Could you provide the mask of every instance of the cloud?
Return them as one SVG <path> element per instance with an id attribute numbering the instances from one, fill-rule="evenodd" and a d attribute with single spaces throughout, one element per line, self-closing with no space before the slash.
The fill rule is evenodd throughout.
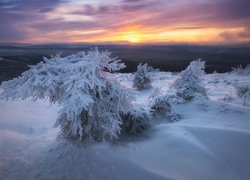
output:
<path id="1" fill-rule="evenodd" d="M 25 13 L 27 13 L 27 10 L 34 12 L 35 11 L 39 11 L 45 9 L 49 10 L 48 9 L 50 8 L 51 9 L 59 3 L 62 1 L 60 0 L 44 0 L 40 1 L 28 0 L 4 0 L 2 1 L 4 2 L 0 3 L 0 7 L 1 9 L 5 9 L 9 11 L 21 11 Z"/>
<path id="2" fill-rule="evenodd" d="M 244 34 L 250 27 L 250 13 L 249 9 L 250 5 L 250 0 L 184 0 L 180 1 L 168 0 L 124 0 L 118 1 L 114 0 L 100 1 L 89 1 L 85 4 L 84 1 L 62 0 L 45 0 L 41 1 L 27 0 L 2 0 L 0 3 L 0 18 L 1 22 L 0 31 L 0 41 L 28 41 L 35 36 L 46 38 L 53 41 L 52 35 L 60 37 L 63 31 L 65 32 L 64 40 L 73 39 L 72 32 L 77 32 L 82 31 L 82 36 L 86 38 L 88 33 L 83 32 L 90 32 L 89 38 L 95 34 L 103 38 L 111 36 L 111 34 L 121 34 L 124 29 L 140 29 L 141 33 L 149 34 L 163 33 L 169 30 L 173 31 L 190 30 L 202 30 L 208 28 L 220 28 L 226 30 L 218 35 L 225 40 L 229 33 L 226 29 L 242 27 L 247 30 L 243 32 L 234 34 L 235 39 L 243 39 Z M 81 36 L 79 32 L 76 36 Z"/>
<path id="3" fill-rule="evenodd" d="M 103 5 L 101 6 L 95 7 L 89 4 L 84 4 L 86 5 L 83 5 L 76 10 L 74 10 L 68 13 L 71 13 L 69 14 L 83 15 L 94 16 L 106 14 L 113 13 L 117 10 L 112 6 L 107 6 Z"/>
<path id="4" fill-rule="evenodd" d="M 168 29 L 175 30 L 185 30 L 198 29 L 204 29 L 208 27 L 194 26 L 181 26 L 179 27 L 170 28 Z"/>
<path id="5" fill-rule="evenodd" d="M 156 3 L 151 2 L 150 3 L 146 3 L 132 4 L 126 4 L 122 6 L 122 9 L 125 11 L 132 11 L 132 12 L 145 9 L 149 7 L 151 7 Z"/>
<path id="6" fill-rule="evenodd" d="M 28 37 L 27 36 L 25 30 L 15 22 L 23 21 L 23 17 L 19 16 L 17 16 L 14 14 L 7 13 L 3 10 L 0 9 L 0 20 L 1 24 L 0 29 L 0 40 L 3 42 L 12 42 L 24 40 Z"/>
<path id="7" fill-rule="evenodd" d="M 1 22 L 1 26 L 3 26 L 3 28 L 0 28 L 0 36 L 1 42 L 16 42 L 25 40 L 27 37 L 26 32 L 22 30 L 18 29 L 18 28 L 11 24 L 11 25 L 6 26 L 6 23 Z"/>
<path id="8" fill-rule="evenodd" d="M 45 13 L 53 11 L 54 8 L 52 7 L 45 7 L 43 8 L 39 8 L 41 9 L 37 12 L 41 13 Z"/>
<path id="9" fill-rule="evenodd" d="M 3 42 L 15 42 L 24 41 L 29 39 L 29 37 L 34 36 L 32 29 L 30 29 L 32 24 L 38 21 L 46 21 L 46 19 L 41 13 L 52 11 L 55 6 L 61 1 L 57 0 L 53 1 L 47 0 L 40 1 L 26 0 L 12 0 L 4 1 L 0 3 L 0 19 L 1 23 L 0 30 L 0 41 Z"/>
<path id="10" fill-rule="evenodd" d="M 178 4 L 170 3 L 169 8 L 166 8 L 167 4 L 161 6 L 163 7 L 158 6 L 158 14 L 154 11 L 149 13 L 153 14 L 157 14 L 151 18 L 145 20 L 140 23 L 150 26 L 157 26 L 161 25 L 170 26 L 180 26 L 178 25 L 184 26 L 188 25 L 193 26 L 199 26 L 222 27 L 231 27 L 239 25 L 245 26 L 250 24 L 250 12 L 247 7 L 250 7 L 250 0 L 238 0 L 236 1 L 232 0 L 214 1 L 212 0 L 207 2 L 193 3 L 193 0 L 182 4 Z"/>
<path id="11" fill-rule="evenodd" d="M 220 32 L 220 37 L 225 41 L 233 43 L 238 41 L 239 39 L 243 42 L 249 42 L 250 40 L 250 28 L 246 28 L 239 30 L 225 31 L 221 33 Z"/>
<path id="12" fill-rule="evenodd" d="M 123 0 L 124 3 L 131 3 L 144 2 L 146 0 Z"/>

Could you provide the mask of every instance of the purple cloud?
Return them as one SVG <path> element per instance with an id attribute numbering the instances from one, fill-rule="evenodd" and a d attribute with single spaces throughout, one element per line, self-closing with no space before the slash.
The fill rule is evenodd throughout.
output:
<path id="1" fill-rule="evenodd" d="M 51 34 L 55 34 L 64 31 L 66 35 L 73 31 L 89 31 L 102 29 L 103 34 L 96 34 L 103 36 L 115 33 L 124 27 L 135 26 L 141 27 L 144 33 L 152 34 L 169 30 L 195 29 L 212 28 L 240 28 L 250 29 L 250 0 L 212 0 L 208 1 L 188 0 L 179 1 L 167 0 L 123 0 L 119 2 L 114 0 L 105 1 L 98 1 L 97 4 L 90 1 L 86 4 L 82 4 L 76 5 L 74 0 L 45 0 L 41 1 L 27 0 L 10 0 L 0 2 L 0 18 L 1 22 L 0 31 L 0 42 L 21 41 L 23 42 L 31 40 L 33 36 L 47 37 Z M 226 31 L 219 36 L 224 37 L 228 36 Z M 240 34 L 236 34 L 234 38 L 240 38 Z M 67 35 L 63 38 L 67 40 Z M 57 8 L 62 9 L 60 12 Z M 70 2 L 70 5 L 66 4 Z"/>
<path id="2" fill-rule="evenodd" d="M 40 1 L 28 0 L 8 0 L 10 1 L 5 1 L 1 3 L 0 2 L 0 7 L 1 9 L 5 9 L 9 11 L 23 11 L 23 13 L 27 13 L 27 10 L 29 10 L 33 12 L 35 11 L 39 11 L 48 8 L 52 9 L 54 6 L 59 5 L 57 4 L 61 2 L 61 0 L 44 0 Z"/>

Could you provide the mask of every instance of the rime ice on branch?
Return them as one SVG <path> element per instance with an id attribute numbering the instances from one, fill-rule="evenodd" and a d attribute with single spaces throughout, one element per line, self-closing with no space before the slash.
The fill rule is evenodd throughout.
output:
<path id="1" fill-rule="evenodd" d="M 19 77 L 1 84 L 2 91 L 0 95 L 1 99 L 24 99 L 30 97 L 37 99 L 44 99 L 48 98 L 51 103 L 58 103 L 62 108 L 56 122 L 56 126 L 60 126 L 61 130 L 61 134 L 65 137 L 76 139 L 86 139 L 101 140 L 104 138 L 109 138 L 116 137 L 121 132 L 123 128 L 128 128 L 123 123 L 129 121 L 123 118 L 128 114 L 135 114 L 132 108 L 130 99 L 126 90 L 121 87 L 110 75 L 110 72 L 116 71 L 126 67 L 119 59 L 110 57 L 111 52 L 99 52 L 97 48 L 86 53 L 82 52 L 65 57 L 55 56 L 50 59 L 44 58 L 44 60 L 36 65 L 30 66 L 29 70 L 25 72 Z M 135 120 L 133 127 L 137 127 Z M 140 128 L 144 125 L 140 121 Z"/>

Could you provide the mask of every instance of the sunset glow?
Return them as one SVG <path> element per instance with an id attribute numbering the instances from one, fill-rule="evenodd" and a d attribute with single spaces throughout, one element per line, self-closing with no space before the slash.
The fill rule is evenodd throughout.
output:
<path id="1" fill-rule="evenodd" d="M 138 43 L 139 42 L 139 38 L 135 35 L 130 36 L 128 37 L 128 41 L 134 43 Z"/>
<path id="2" fill-rule="evenodd" d="M 41 1 L 5 0 L 0 5 L 0 17 L 1 21 L 0 34 L 0 42 L 40 43 L 63 43 L 65 42 L 82 43 L 86 42 L 91 43 L 118 43 L 122 42 L 135 43 L 183 43 L 206 44 L 217 44 L 246 43 L 250 43 L 250 13 L 249 9 L 250 5 L 250 1 L 246 0 L 225 0 L 221 1 L 215 0 L 208 1 L 204 0 L 196 0 L 170 1 L 161 0 L 157 1 L 149 0 L 106 0 L 108 1 L 95 0 L 87 2 L 78 0 L 68 0 L 64 1 L 58 0 L 53 1 L 47 0 Z"/>

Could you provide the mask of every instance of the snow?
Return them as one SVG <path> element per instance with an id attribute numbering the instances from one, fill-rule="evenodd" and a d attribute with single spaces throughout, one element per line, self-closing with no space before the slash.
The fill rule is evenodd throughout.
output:
<path id="1" fill-rule="evenodd" d="M 41 100 L 34 102 L 30 99 L 11 101 L 0 101 L 0 179 L 28 179 L 98 179 L 143 179 L 147 180 L 156 179 L 201 180 L 222 179 L 233 180 L 250 178 L 250 107 L 243 104 L 235 89 L 235 83 L 250 84 L 250 77 L 234 73 L 226 73 L 222 74 L 204 74 L 204 86 L 207 91 L 208 99 L 199 99 L 186 103 L 173 105 L 176 112 L 184 116 L 180 121 L 173 123 L 168 123 L 156 120 L 152 123 L 151 127 L 139 136 L 123 136 L 112 142 L 103 142 L 88 144 L 71 143 L 63 139 L 57 139 L 58 129 L 53 127 L 60 108 L 57 104 L 51 106 L 47 100 Z M 154 75 L 151 89 L 137 91 L 133 86 L 133 76 L 129 74 L 114 74 L 120 83 L 134 94 L 135 104 L 147 107 L 154 96 L 164 95 L 168 92 L 179 75 L 168 72 L 158 72 Z M 231 96 L 229 101 L 225 96 Z"/>

